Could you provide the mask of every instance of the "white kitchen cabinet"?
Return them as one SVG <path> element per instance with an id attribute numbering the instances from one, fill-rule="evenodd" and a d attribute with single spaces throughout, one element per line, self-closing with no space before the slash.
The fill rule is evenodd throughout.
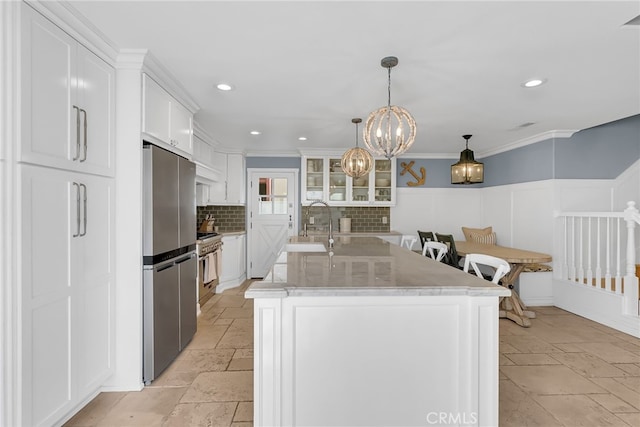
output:
<path id="1" fill-rule="evenodd" d="M 311 157 L 303 157 L 302 162 L 301 186 L 302 204 L 307 206 L 314 200 L 324 200 L 332 205 L 341 206 L 395 206 L 396 168 L 395 158 L 391 160 L 383 158 L 374 159 L 374 166 L 368 175 L 358 178 L 353 178 L 346 175 L 342 169 L 340 156 L 315 156 Z"/>
<path id="2" fill-rule="evenodd" d="M 23 47 L 21 61 L 21 72 L 22 116 L 19 161 L 45 165 L 53 167 L 110 176 L 114 174 L 115 73 L 113 68 L 91 52 L 62 30 L 27 5 L 23 6 L 21 40 Z"/>
<path id="3" fill-rule="evenodd" d="M 193 154 L 193 142 L 192 131 L 193 127 L 192 123 L 193 117 L 191 113 L 183 106 L 178 102 L 172 99 L 171 103 L 170 122 L 170 143 L 186 153 Z"/>
<path id="4" fill-rule="evenodd" d="M 246 200 L 245 175 L 245 160 L 243 155 L 239 154 L 228 154 L 227 159 L 227 202 L 235 204 L 244 204 Z"/>
<path id="5" fill-rule="evenodd" d="M 214 169 L 220 172 L 220 179 L 211 184 L 210 200 L 210 204 L 244 205 L 246 203 L 245 172 L 245 160 L 243 154 L 215 152 Z"/>
<path id="6" fill-rule="evenodd" d="M 196 206 L 208 206 L 210 199 L 210 185 L 205 183 L 201 183 L 197 182 L 196 185 Z"/>
<path id="7" fill-rule="evenodd" d="M 183 155 L 190 157 L 193 153 L 193 117 L 190 111 L 174 98 L 154 80 L 148 74 L 143 74 L 143 115 L 142 132 L 162 142 L 169 145 L 169 149 Z"/>
<path id="8" fill-rule="evenodd" d="M 22 275 L 22 343 L 24 425 L 51 425 L 96 391 L 113 372 L 114 351 L 114 274 L 113 269 L 114 179 L 24 164 L 19 167 L 21 191 L 20 200 L 22 225 L 20 229 L 21 251 L 18 264 Z"/>
<path id="9" fill-rule="evenodd" d="M 194 144 L 194 148 L 193 161 L 197 164 L 202 165 L 209 168 L 215 168 L 214 163 L 214 150 L 212 146 L 208 143 L 196 135 L 195 134 L 193 140 Z"/>
<path id="10" fill-rule="evenodd" d="M 21 317 L 16 377 L 21 425 L 57 425 L 82 403 L 95 395 L 114 370 L 115 329 L 114 286 L 114 207 L 115 81 L 113 68 L 23 1 L 20 5 L 20 75 L 18 91 L 21 99 L 20 136 L 16 144 L 15 216 L 18 220 L 16 265 L 20 279 L 15 300 L 21 303 L 15 310 Z"/>
<path id="11" fill-rule="evenodd" d="M 228 289 L 238 286 L 243 283 L 246 278 L 246 233 L 241 234 L 223 235 L 222 240 L 223 245 L 221 255 L 221 268 L 219 284 L 216 288 L 216 294 Z"/>

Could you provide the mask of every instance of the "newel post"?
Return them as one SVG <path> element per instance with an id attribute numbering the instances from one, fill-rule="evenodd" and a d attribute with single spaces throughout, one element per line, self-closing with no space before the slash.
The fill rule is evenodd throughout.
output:
<path id="1" fill-rule="evenodd" d="M 627 233 L 626 274 L 624 278 L 624 313 L 630 315 L 639 315 L 638 286 L 638 279 L 635 273 L 636 252 L 635 233 L 636 222 L 640 222 L 640 215 L 634 201 L 627 202 L 628 207 L 624 210 L 624 218 L 627 223 Z"/>

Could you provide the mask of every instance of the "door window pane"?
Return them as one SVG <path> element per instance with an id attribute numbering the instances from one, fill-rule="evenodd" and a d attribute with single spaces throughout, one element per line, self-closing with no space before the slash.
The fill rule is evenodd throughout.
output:
<path id="1" fill-rule="evenodd" d="M 285 178 L 259 178 L 259 206 L 258 213 L 261 215 L 278 215 L 287 214 L 288 198 L 287 190 L 288 186 L 288 180 Z"/>

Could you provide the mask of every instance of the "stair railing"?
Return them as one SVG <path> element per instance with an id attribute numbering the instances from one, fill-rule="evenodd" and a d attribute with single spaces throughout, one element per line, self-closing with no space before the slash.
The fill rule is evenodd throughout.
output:
<path id="1" fill-rule="evenodd" d="M 563 279 L 577 282 L 598 290 L 622 295 L 624 299 L 622 310 L 624 314 L 639 316 L 638 279 L 636 275 L 636 224 L 640 224 L 640 214 L 633 201 L 629 201 L 624 212 L 570 212 L 560 213 L 556 216 L 562 219 L 563 236 L 562 255 L 560 274 Z M 625 222 L 627 231 L 623 232 Z"/>

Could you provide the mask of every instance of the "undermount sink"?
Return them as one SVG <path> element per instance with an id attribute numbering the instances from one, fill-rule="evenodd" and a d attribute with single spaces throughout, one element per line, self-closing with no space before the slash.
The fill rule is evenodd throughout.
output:
<path id="1" fill-rule="evenodd" d="M 321 243 L 311 243 L 305 242 L 303 243 L 290 243 L 286 244 L 284 250 L 287 252 L 326 252 L 325 246 Z"/>

